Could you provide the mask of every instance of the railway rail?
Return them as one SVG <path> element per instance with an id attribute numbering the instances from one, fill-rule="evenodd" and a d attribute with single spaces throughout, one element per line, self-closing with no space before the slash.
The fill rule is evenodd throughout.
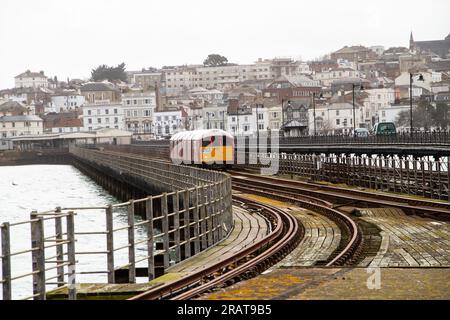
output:
<path id="1" fill-rule="evenodd" d="M 325 263 L 326 267 L 335 266 L 339 266 L 350 265 L 356 262 L 362 250 L 363 244 L 363 239 L 361 230 L 354 220 L 338 210 L 332 208 L 332 203 L 319 198 L 288 191 L 278 186 L 269 186 L 258 181 L 254 180 L 239 181 L 234 178 L 232 184 L 233 190 L 243 192 L 256 194 L 262 196 L 269 197 L 276 200 L 293 203 L 301 207 L 326 216 L 337 224 L 341 230 L 342 236 L 341 241 L 338 247 Z"/>
<path id="2" fill-rule="evenodd" d="M 257 210 L 271 222 L 272 226 L 272 231 L 262 239 L 247 247 L 240 251 L 235 255 L 175 281 L 160 286 L 130 299 L 131 300 L 176 299 L 188 299 L 193 298 L 211 289 L 235 282 L 235 280 L 245 279 L 258 274 L 280 260 L 296 247 L 303 236 L 303 228 L 293 216 L 286 212 L 278 208 L 255 201 L 250 200 L 236 195 L 233 200 L 243 202 L 249 207 Z"/>
<path id="3" fill-rule="evenodd" d="M 362 190 L 352 189 L 294 180 L 282 179 L 265 176 L 259 176 L 242 172 L 231 171 L 228 173 L 232 174 L 234 183 L 240 181 L 243 183 L 257 183 L 261 187 L 272 188 L 276 185 L 276 190 L 299 194 L 328 201 L 335 204 L 334 207 L 338 207 L 344 205 L 361 204 L 379 207 L 392 207 L 400 209 L 406 213 L 415 214 L 431 215 L 433 216 L 440 215 L 439 218 L 448 219 L 448 214 L 450 214 L 450 202 L 420 199 L 402 196 L 377 193 Z"/>

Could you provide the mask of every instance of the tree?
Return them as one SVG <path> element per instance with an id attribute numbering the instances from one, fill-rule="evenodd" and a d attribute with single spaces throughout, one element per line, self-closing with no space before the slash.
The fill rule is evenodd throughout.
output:
<path id="1" fill-rule="evenodd" d="M 227 65 L 228 61 L 229 60 L 225 57 L 218 54 L 210 54 L 204 62 L 203 64 L 208 67 L 221 66 Z"/>
<path id="2" fill-rule="evenodd" d="M 107 80 L 111 82 L 118 81 L 122 81 L 126 82 L 127 80 L 127 76 L 125 70 L 125 63 L 121 63 L 116 67 L 112 67 L 105 65 L 101 65 L 97 67 L 98 68 L 92 70 L 91 75 L 91 80 L 94 81 L 98 81 Z"/>
<path id="3" fill-rule="evenodd" d="M 450 126 L 450 119 L 449 115 L 450 109 L 450 104 L 448 104 L 444 102 L 441 102 L 437 103 L 436 108 L 433 113 L 432 116 L 433 121 L 436 126 L 440 128 L 447 129 L 448 126 Z"/>
<path id="4" fill-rule="evenodd" d="M 417 106 L 418 107 L 413 108 L 413 128 L 423 128 L 428 131 L 431 127 L 436 125 L 435 121 L 434 121 L 432 116 L 434 112 L 433 106 L 428 102 L 424 101 L 420 101 Z M 397 118 L 396 122 L 398 126 L 410 127 L 410 110 L 406 110 L 401 112 L 400 112 Z"/>

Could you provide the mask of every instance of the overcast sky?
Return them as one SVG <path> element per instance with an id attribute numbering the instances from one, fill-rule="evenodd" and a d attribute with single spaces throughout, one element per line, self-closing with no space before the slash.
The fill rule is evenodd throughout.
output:
<path id="1" fill-rule="evenodd" d="M 345 0 L 317 0 L 313 1 L 287 0 L 228 0 L 224 1 L 206 0 L 0 0 L 0 88 L 14 87 L 14 76 L 28 69 L 35 71 L 44 70 L 47 76 L 57 75 L 59 79 L 89 77 L 91 69 L 100 64 L 116 65 L 125 61 L 128 70 L 139 70 L 143 67 L 202 63 L 209 53 L 218 53 L 227 57 L 230 62 L 251 63 L 260 58 L 272 58 L 276 56 L 290 56 L 307 60 L 323 55 L 347 45 L 359 45 L 408 46 L 409 34 L 412 29 L 416 40 L 443 39 L 450 31 L 450 0 L 379 0 L 375 1 Z"/>

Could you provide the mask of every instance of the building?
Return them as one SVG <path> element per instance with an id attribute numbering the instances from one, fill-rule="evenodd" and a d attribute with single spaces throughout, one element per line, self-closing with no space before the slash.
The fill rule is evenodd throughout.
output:
<path id="1" fill-rule="evenodd" d="M 162 72 L 157 71 L 152 69 L 148 70 L 143 69 L 142 71 L 136 72 L 131 72 L 130 76 L 130 80 L 131 84 L 133 84 L 137 85 L 143 89 L 144 90 L 154 89 L 158 86 L 160 86 L 162 77 Z"/>
<path id="2" fill-rule="evenodd" d="M 78 132 L 83 131 L 83 119 L 79 118 L 76 114 L 70 113 L 66 114 L 56 113 L 58 114 L 48 115 L 44 117 L 44 131 L 47 133 L 65 133 Z"/>
<path id="3" fill-rule="evenodd" d="M 336 61 L 341 59 L 351 61 L 357 62 L 360 61 L 365 61 L 375 59 L 377 58 L 377 53 L 376 53 L 372 50 L 363 46 L 345 46 L 345 47 L 331 54 L 331 59 Z"/>
<path id="4" fill-rule="evenodd" d="M 349 79 L 349 78 L 354 79 L 356 78 L 361 79 L 362 75 L 360 71 L 349 68 L 335 68 L 327 71 L 319 72 L 314 75 L 313 76 L 314 80 L 318 80 L 324 86 L 330 87 L 333 82 L 338 80 Z"/>
<path id="5" fill-rule="evenodd" d="M 282 126 L 282 112 L 281 103 L 280 105 L 272 106 L 267 108 L 268 122 L 268 130 L 273 131 L 279 131 Z"/>
<path id="6" fill-rule="evenodd" d="M 270 84 L 267 88 L 262 90 L 263 96 L 267 98 L 272 97 L 276 97 L 280 103 L 283 100 L 294 98 L 311 97 L 315 94 L 319 94 L 321 92 L 321 88 L 320 81 L 314 80 L 308 77 L 304 76 L 283 76 L 278 78 Z"/>
<path id="7" fill-rule="evenodd" d="M 413 33 L 411 31 L 410 40 L 410 50 L 422 53 L 432 53 L 438 55 L 441 59 L 450 58 L 450 33 L 446 38 L 442 40 L 420 41 L 414 41 Z"/>
<path id="8" fill-rule="evenodd" d="M 28 107 L 27 107 L 20 103 L 13 101 L 9 101 L 9 100 L 0 104 L 0 115 L 7 116 L 14 116 L 19 115 L 30 114 L 32 110 Z"/>
<path id="9" fill-rule="evenodd" d="M 186 127 L 187 113 L 182 109 L 180 110 L 172 110 L 157 112 L 154 113 L 154 121 L 153 119 L 154 125 L 155 135 L 161 137 L 169 137 L 178 132 L 184 131 Z"/>
<path id="10" fill-rule="evenodd" d="M 64 112 L 74 110 L 79 108 L 83 106 L 85 102 L 85 98 L 83 95 L 79 94 L 72 90 L 73 91 L 63 91 L 56 93 L 51 96 L 51 108 L 53 112 Z"/>
<path id="11" fill-rule="evenodd" d="M 83 131 L 91 131 L 96 130 L 102 128 L 114 128 L 120 130 L 124 130 L 125 126 L 124 117 L 124 110 L 122 104 L 117 103 L 113 104 L 102 104 L 99 103 L 95 104 L 85 104 L 82 109 L 83 109 Z"/>
<path id="12" fill-rule="evenodd" d="M 39 117 L 35 115 L 20 115 L 16 116 L 0 116 L 0 138 L 8 138 L 17 136 L 28 135 L 38 135 L 43 134 L 43 120 Z"/>
<path id="13" fill-rule="evenodd" d="M 31 70 L 27 70 L 27 71 L 15 77 L 15 87 L 18 88 L 47 88 L 48 86 L 48 78 L 45 76 L 43 71 L 38 72 L 40 73 L 34 72 L 29 71 Z"/>
<path id="14" fill-rule="evenodd" d="M 391 107 L 395 103 L 396 97 L 395 88 L 376 88 L 374 89 L 368 89 L 364 90 L 364 95 L 361 100 L 363 107 L 361 111 L 361 122 L 364 123 L 366 128 L 372 128 L 375 123 L 379 122 L 379 115 L 381 109 L 385 110 Z"/>
<path id="15" fill-rule="evenodd" d="M 111 103 L 121 103 L 121 94 L 119 89 L 118 89 L 112 84 L 108 82 L 91 82 L 83 85 L 80 89 L 81 93 L 84 97 L 85 103 L 90 104 L 103 104 L 103 105 Z"/>
<path id="16" fill-rule="evenodd" d="M 148 91 L 146 92 L 135 92 L 127 93 L 122 95 L 122 100 L 125 123 L 125 130 L 132 132 L 136 136 L 150 136 L 152 133 L 153 117 L 156 107 L 156 96 L 155 92 Z M 139 138 L 143 140 L 143 137 Z"/>
<path id="17" fill-rule="evenodd" d="M 228 109 L 227 131 L 231 133 L 236 136 L 251 136 L 255 133 L 256 129 L 256 118 L 251 106 L 247 105 L 231 104 Z"/>
<path id="18" fill-rule="evenodd" d="M 227 105 L 221 104 L 222 105 L 214 104 L 209 104 L 203 108 L 202 113 L 203 124 L 203 128 L 208 129 L 219 129 L 226 130 L 227 126 Z"/>
<path id="19" fill-rule="evenodd" d="M 308 134 L 308 110 L 311 103 L 313 99 L 306 98 L 308 99 L 294 99 L 289 101 L 283 105 L 282 124 L 282 128 L 284 132 L 284 136 L 289 137 L 294 137 L 306 135 Z"/>
<path id="20" fill-rule="evenodd" d="M 402 104 L 404 105 L 398 104 L 391 104 L 393 105 L 386 106 L 379 109 L 378 110 L 375 117 L 376 117 L 376 121 L 374 122 L 390 122 L 397 123 L 398 117 L 401 112 L 410 110 L 410 105 L 408 104 Z M 417 107 L 413 104 L 413 108 Z M 399 128 L 397 129 L 401 129 L 403 128 Z"/>
<path id="21" fill-rule="evenodd" d="M 222 91 L 215 89 L 211 89 L 209 90 L 205 88 L 201 87 L 197 87 L 188 91 L 189 96 L 193 98 L 191 99 L 197 100 L 201 100 L 205 101 L 209 103 L 219 103 L 223 102 L 224 97 L 224 93 Z"/>
<path id="22" fill-rule="evenodd" d="M 352 103 L 344 102 L 331 103 L 333 104 L 316 105 L 316 134 L 343 134 L 345 135 L 351 133 L 353 129 L 353 107 Z M 308 109 L 309 123 L 309 132 L 312 136 L 314 133 L 314 113 L 312 108 Z M 360 122 L 362 106 L 355 104 L 355 116 L 356 128 L 361 127 Z"/>

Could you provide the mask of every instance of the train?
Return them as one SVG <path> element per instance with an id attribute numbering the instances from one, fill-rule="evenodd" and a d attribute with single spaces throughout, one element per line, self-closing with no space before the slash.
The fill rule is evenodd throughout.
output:
<path id="1" fill-rule="evenodd" d="M 172 162 L 177 164 L 192 165 L 209 168 L 219 168 L 226 169 L 230 168 L 234 161 L 235 144 L 233 135 L 221 129 L 209 129 L 207 130 L 199 130 L 179 132 L 173 135 L 170 140 L 170 158 Z"/>

